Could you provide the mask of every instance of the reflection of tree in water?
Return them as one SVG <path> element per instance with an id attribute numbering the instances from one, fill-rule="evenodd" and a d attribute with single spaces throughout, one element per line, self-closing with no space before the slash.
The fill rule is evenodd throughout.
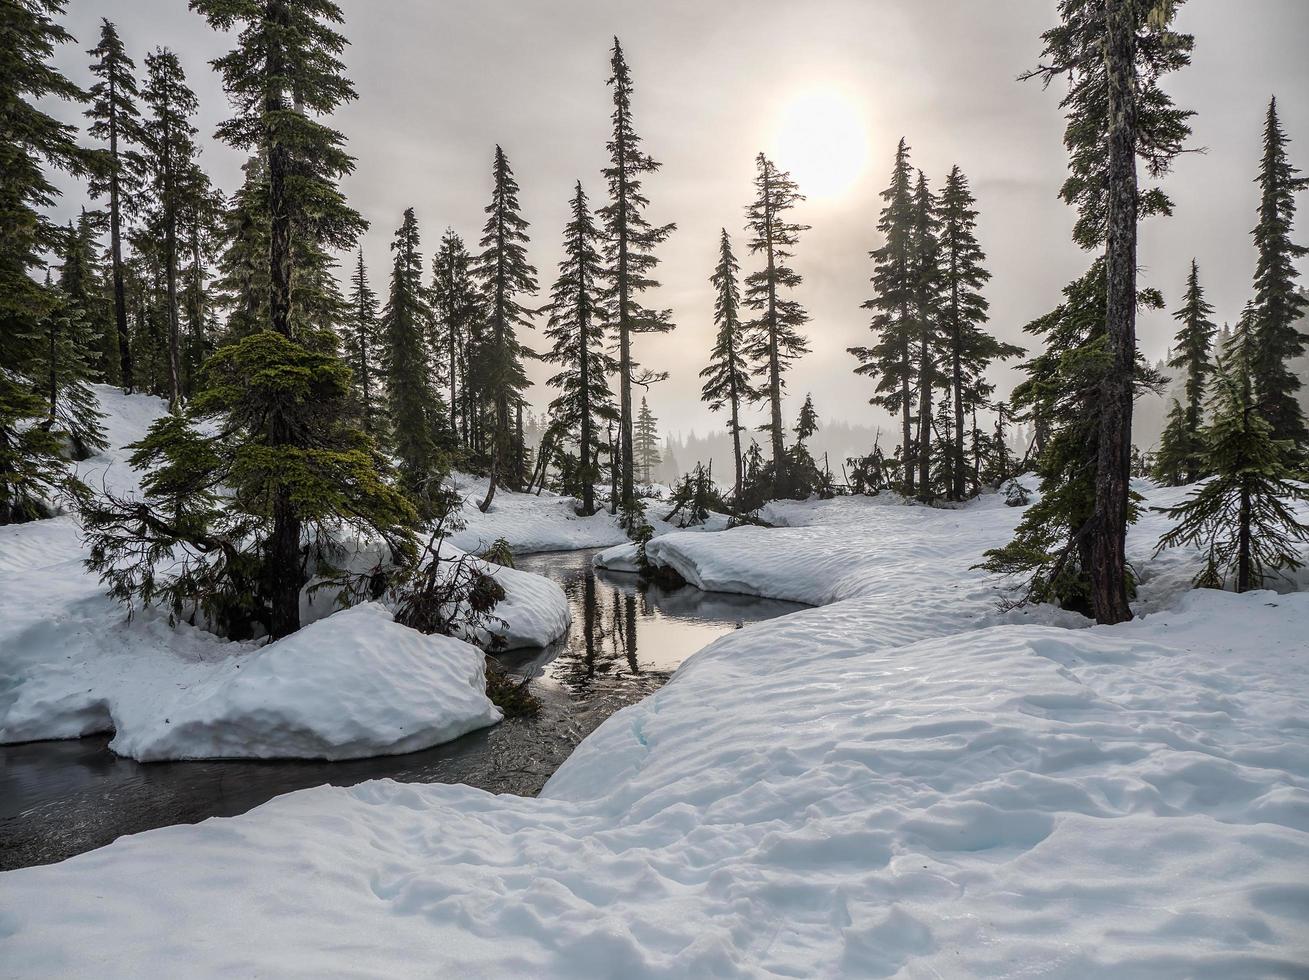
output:
<path id="1" fill-rule="evenodd" d="M 580 635 L 570 641 L 567 649 L 559 655 L 555 666 L 564 668 L 564 680 L 589 687 L 599 678 L 611 678 L 619 681 L 640 678 L 647 674 L 638 661 L 638 618 L 654 616 L 654 608 L 642 594 L 639 605 L 637 595 L 612 586 L 598 587 L 594 574 L 582 573 L 570 582 L 567 591 L 574 608 L 574 618 L 581 623 Z"/>

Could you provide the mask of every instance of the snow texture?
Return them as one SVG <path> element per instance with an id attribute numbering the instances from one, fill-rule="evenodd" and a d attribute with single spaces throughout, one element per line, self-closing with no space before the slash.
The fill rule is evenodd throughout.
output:
<path id="1" fill-rule="evenodd" d="M 481 652 L 461 641 L 424 637 L 394 623 L 380 608 L 331 612 L 325 598 L 303 602 L 305 629 L 271 646 L 230 642 L 183 623 L 173 628 L 157 610 L 139 610 L 131 621 L 82 565 L 85 554 L 75 518 L 65 515 L 0 530 L 0 743 L 74 737 L 113 730 L 112 750 L 143 760 L 224 756 L 346 758 L 408 751 L 435 745 L 500 718 L 480 688 L 471 695 L 469 686 L 484 671 Z M 566 598 L 558 584 L 532 574 L 490 566 L 508 594 L 497 609 L 509 647 L 546 645 L 567 631 L 570 618 Z M 112 450 L 77 465 L 84 480 L 122 492 L 140 491 L 123 449 L 167 410 L 162 400 L 96 385 Z"/>
<path id="2" fill-rule="evenodd" d="M 1302 975 L 1309 960 L 1309 663 L 1309 594 L 1182 592 L 1193 554 L 1146 561 L 1159 518 L 1148 515 L 1130 547 L 1144 578 L 1143 617 L 1118 627 L 1069 629 L 1076 616 L 998 614 L 992 583 L 968 567 L 1010 533 L 1019 513 L 991 499 L 954 512 L 859 500 L 779 505 L 773 518 L 792 527 L 666 536 L 651 544 L 658 557 L 705 587 L 827 604 L 735 631 L 688 660 L 664 689 L 609 718 L 565 763 L 538 799 L 497 796 L 463 786 L 378 782 L 289 793 L 241 817 L 151 831 L 53 866 L 11 872 L 1 877 L 0 962 L 20 976 L 313 975 L 607 977 L 1252 977 Z"/>

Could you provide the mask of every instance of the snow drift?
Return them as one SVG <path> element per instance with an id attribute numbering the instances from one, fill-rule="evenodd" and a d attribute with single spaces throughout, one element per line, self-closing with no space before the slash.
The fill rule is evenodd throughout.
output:
<path id="1" fill-rule="evenodd" d="M 143 760 L 224 756 L 345 758 L 426 748 L 499 719 L 483 694 L 470 698 L 469 679 L 483 670 L 480 651 L 458 641 L 424 637 L 395 624 L 379 607 L 332 612 L 324 597 L 303 603 L 305 629 L 269 647 L 230 642 L 182 623 L 173 629 L 158 610 L 141 610 L 130 620 L 81 564 L 85 555 L 76 519 L 66 515 L 0 530 L 0 732 L 0 743 L 62 738 L 114 731 L 113 750 Z M 139 491 L 139 482 L 122 448 L 140 437 L 167 410 L 162 400 L 96 385 L 111 450 L 76 465 L 81 478 L 122 493 Z M 568 601 L 557 584 L 536 575 L 488 565 L 508 594 L 496 610 L 509 647 L 546 645 L 568 630 Z"/>
<path id="2" fill-rule="evenodd" d="M 578 748 L 537 799 L 495 796 L 463 786 L 374 783 L 288 794 L 242 817 L 152 831 L 54 866 L 5 874 L 0 959 L 19 975 L 317 974 L 682 977 L 687 976 L 1267 976 L 1300 974 L 1309 958 L 1309 736 L 1306 670 L 1309 594 L 1180 592 L 1190 566 L 1182 555 L 1149 562 L 1153 515 L 1133 537 L 1130 551 L 1143 576 L 1142 618 L 1115 628 L 1062 629 L 1048 609 L 1000 616 L 993 583 L 968 568 L 984 548 L 1004 541 L 1020 514 L 991 500 L 954 512 L 854 500 L 784 506 L 791 528 L 662 537 L 655 550 L 705 586 L 830 604 L 738 630 L 690 658 L 661 691 L 610 718 Z"/>

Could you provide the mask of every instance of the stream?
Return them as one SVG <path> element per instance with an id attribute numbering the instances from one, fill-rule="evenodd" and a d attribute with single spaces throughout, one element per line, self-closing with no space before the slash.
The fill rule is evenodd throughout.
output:
<path id="1" fill-rule="evenodd" d="M 536 795 L 577 744 L 611 714 L 657 690 L 685 658 L 735 628 L 805 608 L 797 604 L 754 597 L 702 592 L 688 586 L 673 590 L 593 568 L 593 550 L 519 556 L 516 567 L 556 580 L 567 593 L 573 618 L 568 634 L 547 648 L 512 651 L 498 658 L 512 672 L 529 677 L 543 708 L 536 719 L 511 719 L 433 748 L 407 754 L 338 762 L 228 760 L 140 763 L 111 754 L 108 735 L 0 746 L 0 870 L 53 862 L 105 845 L 120 836 L 162 826 L 240 814 L 282 793 L 324 784 L 346 786 L 377 777 L 412 782 L 460 782 L 495 792 Z"/>

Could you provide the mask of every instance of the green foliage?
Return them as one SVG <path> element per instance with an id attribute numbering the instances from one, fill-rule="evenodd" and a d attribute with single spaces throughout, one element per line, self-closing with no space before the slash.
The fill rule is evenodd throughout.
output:
<path id="1" fill-rule="evenodd" d="M 377 436 L 380 395 L 378 388 L 382 371 L 381 362 L 382 336 L 378 321 L 376 293 L 369 286 L 362 250 L 359 250 L 348 303 L 350 312 L 342 332 L 342 341 L 345 351 L 345 358 L 352 370 L 352 383 L 359 406 L 364 432 L 373 438 Z"/>
<path id="2" fill-rule="evenodd" d="M 649 408 L 646 400 L 643 396 L 635 423 L 634 442 L 636 470 L 641 482 L 648 485 L 652 482 L 654 471 L 663 460 L 659 448 L 658 421 Z"/>
<path id="3" fill-rule="evenodd" d="M 664 520 L 668 523 L 684 528 L 703 524 L 712 513 L 725 513 L 729 507 L 713 481 L 711 468 L 697 464 L 693 471 L 684 475 L 669 500 L 671 507 Z"/>
<path id="4" fill-rule="evenodd" d="M 382 313 L 379 330 L 382 341 L 382 364 L 387 386 L 386 405 L 390 442 L 399 460 L 401 482 L 418 504 L 421 516 L 432 517 L 430 488 L 439 485 L 449 467 L 444 449 L 450 442 L 445 407 L 432 381 L 433 369 L 427 344 L 432 313 L 421 281 L 422 265 L 418 228 L 413 209 L 407 209 L 392 245 L 394 260 L 388 300 Z"/>
<path id="5" fill-rule="evenodd" d="M 1177 523 L 1160 539 L 1157 551 L 1184 545 L 1200 546 L 1206 563 L 1195 579 L 1196 587 L 1223 588 L 1231 581 L 1237 593 L 1260 587 L 1272 576 L 1301 568 L 1303 546 L 1309 542 L 1309 526 L 1299 522 L 1292 511 L 1293 503 L 1309 504 L 1309 488 L 1291 479 L 1296 447 L 1288 440 L 1276 440 L 1272 423 L 1264 417 L 1254 399 L 1252 369 L 1256 349 L 1247 320 L 1232 338 L 1225 363 L 1220 365 L 1211 423 L 1205 435 L 1209 457 L 1215 475 L 1179 505 L 1162 511 Z"/>
<path id="6" fill-rule="evenodd" d="M 1199 459 L 1205 458 L 1207 448 L 1201 435 L 1191 431 L 1187 411 L 1178 401 L 1174 400 L 1161 436 L 1159 449 L 1155 456 L 1151 476 L 1158 482 L 1167 486 L 1179 486 L 1193 481 L 1191 474 Z"/>
<path id="7" fill-rule="evenodd" d="M 61 440 L 51 431 L 51 422 L 47 415 L 48 404 L 9 371 L 0 368 L 0 525 L 24 522 L 50 516 L 50 504 L 62 498 L 76 499 L 85 489 L 68 471 L 62 452 Z"/>
<path id="8" fill-rule="evenodd" d="M 513 551 L 511 545 L 505 537 L 499 537 L 478 556 L 488 562 L 501 566 L 511 568 L 515 567 Z"/>
<path id="9" fill-rule="evenodd" d="M 1166 449 L 1161 445 L 1161 456 L 1166 451 L 1170 456 L 1168 475 L 1180 482 L 1193 482 L 1204 474 L 1203 443 L 1201 433 L 1203 422 L 1203 404 L 1207 380 L 1213 369 L 1210 356 L 1216 327 L 1210 319 L 1214 308 L 1205 301 L 1198 275 L 1198 265 L 1193 258 L 1187 282 L 1184 304 L 1172 316 L 1182 324 L 1176 335 L 1173 354 L 1167 366 L 1185 372 L 1185 409 L 1180 421 L 1170 417 L 1171 434 L 1167 428 L 1164 433 Z"/>
<path id="10" fill-rule="evenodd" d="M 1273 439 L 1293 441 L 1302 452 L 1309 443 L 1309 430 L 1295 395 L 1302 383 L 1288 362 L 1304 353 L 1307 341 L 1295 323 L 1309 306 L 1309 299 L 1296 288 L 1296 261 L 1309 253 L 1309 249 L 1290 240 L 1295 210 L 1294 194 L 1309 186 L 1309 179 L 1300 176 L 1287 160 L 1286 147 L 1289 141 L 1280 125 L 1275 98 L 1270 100 L 1264 130 L 1264 150 L 1257 182 L 1261 191 L 1258 223 L 1253 232 L 1258 258 L 1255 277 L 1254 328 L 1251 361 L 1254 390 L 1264 417 L 1271 423 Z"/>
<path id="11" fill-rule="evenodd" d="M 343 581 L 371 578 L 413 561 L 415 546 L 411 530 L 418 520 L 411 504 L 391 481 L 388 463 L 365 436 L 349 424 L 350 370 L 337 358 L 311 350 L 269 330 L 220 349 L 203 368 L 203 387 L 184 415 L 161 419 L 133 449 L 132 465 L 145 473 L 140 499 L 105 493 L 88 501 L 82 514 L 90 554 L 86 566 L 108 584 L 111 596 L 127 604 L 164 605 L 173 617 L 197 622 L 235 639 L 273 632 L 273 609 L 278 561 L 272 539 L 282 500 L 303 530 L 295 576 L 301 588 L 313 577 Z M 366 573 L 352 574 L 337 563 L 346 556 L 341 543 L 351 532 L 381 542 L 388 555 Z"/>

